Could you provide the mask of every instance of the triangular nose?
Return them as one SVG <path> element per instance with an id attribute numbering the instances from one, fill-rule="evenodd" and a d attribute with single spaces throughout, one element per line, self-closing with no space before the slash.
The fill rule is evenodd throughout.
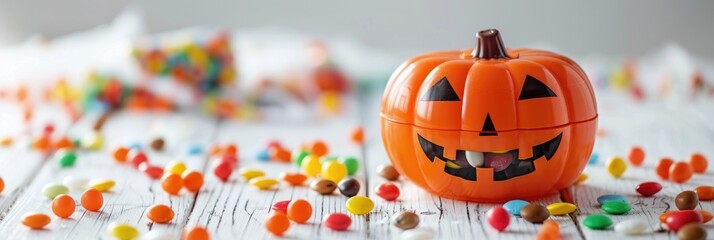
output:
<path id="1" fill-rule="evenodd" d="M 498 135 L 496 131 L 495 127 L 491 119 L 490 114 L 487 114 L 486 118 L 483 125 L 481 132 L 480 131 L 479 136 L 496 136 Z"/>

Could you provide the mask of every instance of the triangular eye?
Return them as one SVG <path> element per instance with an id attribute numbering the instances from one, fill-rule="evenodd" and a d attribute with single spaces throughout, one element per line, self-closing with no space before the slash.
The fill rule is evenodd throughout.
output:
<path id="1" fill-rule="evenodd" d="M 546 85 L 537 79 L 529 75 L 527 75 L 522 89 L 520 94 L 518 100 L 522 100 L 535 98 L 552 97 L 556 97 L 556 94 Z"/>
<path id="2" fill-rule="evenodd" d="M 444 77 L 431 87 L 422 98 L 422 100 L 431 101 L 461 101 L 453 88 L 450 84 L 446 77 Z"/>

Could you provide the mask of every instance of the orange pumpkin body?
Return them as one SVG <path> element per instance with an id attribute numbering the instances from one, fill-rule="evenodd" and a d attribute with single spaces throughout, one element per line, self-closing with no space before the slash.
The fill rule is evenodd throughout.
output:
<path id="1" fill-rule="evenodd" d="M 461 200 L 488 202 L 501 202 L 513 199 L 532 199 L 552 194 L 574 183 L 584 168 L 593 148 L 598 116 L 594 94 L 588 78 L 579 66 L 568 58 L 551 52 L 528 49 L 504 49 L 497 30 L 488 30 L 480 32 L 479 48 L 429 53 L 409 59 L 398 68 L 391 77 L 384 92 L 381 109 L 381 122 L 383 142 L 389 157 L 397 170 L 421 188 L 438 195 Z M 484 32 L 489 39 L 483 40 Z"/>

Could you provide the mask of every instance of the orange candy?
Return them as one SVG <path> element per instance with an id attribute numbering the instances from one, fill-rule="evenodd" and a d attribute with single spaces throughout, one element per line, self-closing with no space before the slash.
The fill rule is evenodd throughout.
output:
<path id="1" fill-rule="evenodd" d="M 125 147 L 119 147 L 114 150 L 112 155 L 115 161 L 116 160 L 118 162 L 125 162 L 127 159 L 127 155 L 129 151 L 129 149 Z"/>
<path id="2" fill-rule="evenodd" d="M 174 218 L 175 214 L 173 210 L 169 207 L 165 205 L 161 204 L 156 204 L 148 208 L 147 217 L 152 221 L 158 223 L 168 223 Z"/>
<path id="3" fill-rule="evenodd" d="M 628 159 L 633 166 L 640 166 L 643 162 L 645 158 L 645 153 L 643 149 L 641 147 L 637 146 L 633 146 L 630 150 L 628 155 Z"/>
<path id="4" fill-rule="evenodd" d="M 695 173 L 704 173 L 708 167 L 708 163 L 706 157 L 699 153 L 695 153 L 691 155 L 689 159 L 689 163 L 692 167 L 692 168 Z"/>
<path id="5" fill-rule="evenodd" d="M 163 176 L 161 180 L 161 185 L 165 192 L 166 192 L 171 195 L 177 195 L 183 186 L 183 182 L 182 178 L 178 175 L 174 173 L 168 173 Z"/>
<path id="6" fill-rule="evenodd" d="M 0 176 L 0 193 L 2 193 L 2 190 L 3 192 L 5 186 L 4 181 Z"/>
<path id="7" fill-rule="evenodd" d="M 22 224 L 32 229 L 41 229 L 45 226 L 50 223 L 51 219 L 48 215 L 41 213 L 28 213 L 23 216 L 22 220 Z"/>
<path id="8" fill-rule="evenodd" d="M 308 149 L 311 153 L 320 157 L 326 155 L 329 151 L 328 146 L 322 141 L 320 140 L 316 140 L 308 144 Z"/>
<path id="9" fill-rule="evenodd" d="M 692 168 L 690 164 L 686 162 L 677 162 L 672 165 L 669 170 L 669 179 L 677 183 L 682 183 L 686 182 L 692 177 L 693 173 L 693 172 Z"/>
<path id="10" fill-rule="evenodd" d="M 89 211 L 99 211 L 101 208 L 103 204 L 103 196 L 101 192 L 95 189 L 89 189 L 85 191 L 81 197 L 81 204 L 83 208 Z"/>
<path id="11" fill-rule="evenodd" d="M 204 228 L 200 226 L 195 226 L 188 228 L 184 229 L 183 233 L 182 234 L 182 240 L 209 240 L 210 238 L 207 230 Z"/>
<path id="12" fill-rule="evenodd" d="M 274 146 L 269 148 L 269 158 L 271 159 L 278 160 L 284 162 L 290 162 L 291 158 L 291 152 L 285 149 L 278 146 Z"/>
<path id="13" fill-rule="evenodd" d="M 350 132 L 350 140 L 354 143 L 359 144 L 363 144 L 364 142 L 364 131 L 362 127 L 360 126 L 355 126 Z"/>
<path id="14" fill-rule="evenodd" d="M 72 141 L 72 140 L 67 137 L 62 137 L 56 142 L 54 148 L 57 149 L 68 148 L 72 148 L 74 147 Z"/>
<path id="15" fill-rule="evenodd" d="M 197 192 L 202 186 L 204 182 L 204 178 L 202 174 L 200 172 L 194 171 L 184 171 L 182 175 L 183 184 L 186 189 L 191 192 Z"/>
<path id="16" fill-rule="evenodd" d="M 310 218 L 312 214 L 312 208 L 311 204 L 307 201 L 302 199 L 298 199 L 296 200 L 292 200 L 288 206 L 287 213 L 287 217 L 297 223 L 303 223 L 307 222 Z"/>
<path id="17" fill-rule="evenodd" d="M 556 240 L 560 239 L 560 232 L 558 223 L 552 220 L 548 220 L 543 223 L 543 225 L 541 229 L 538 233 L 536 239 L 539 240 Z"/>
<path id="18" fill-rule="evenodd" d="M 234 156 L 237 156 L 238 149 L 236 145 L 234 144 L 229 144 L 225 146 L 224 153 L 227 154 Z"/>
<path id="19" fill-rule="evenodd" d="M 700 201 L 707 201 L 714 200 L 714 186 L 698 186 L 700 187 L 696 187 L 694 190 L 697 194 Z M 0 178 L 0 182 L 1 184 L 1 180 Z M 0 190 L 1 192 L 1 188 L 0 186 Z"/>
<path id="20" fill-rule="evenodd" d="M 286 182 L 287 182 L 291 185 L 295 186 L 302 185 L 308 177 L 305 175 L 301 173 L 294 173 L 285 172 L 281 173 L 281 179 Z"/>
<path id="21" fill-rule="evenodd" d="M 668 158 L 661 158 L 657 163 L 655 167 L 655 170 L 658 176 L 659 176 L 663 179 L 668 179 L 669 177 L 669 172 L 670 168 L 674 162 L 672 159 Z"/>
<path id="22" fill-rule="evenodd" d="M 64 218 L 69 218 L 74 212 L 76 207 L 74 199 L 69 195 L 65 194 L 62 194 L 58 196 L 52 201 L 51 208 L 53 212 L 57 217 Z"/>
<path id="23" fill-rule="evenodd" d="M 267 230 L 275 235 L 280 236 L 288 229 L 290 225 L 290 221 L 286 215 L 278 212 L 272 214 L 266 219 L 265 226 Z"/>

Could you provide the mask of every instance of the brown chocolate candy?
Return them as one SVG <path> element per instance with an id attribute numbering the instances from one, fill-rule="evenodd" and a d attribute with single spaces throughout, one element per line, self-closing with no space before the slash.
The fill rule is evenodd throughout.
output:
<path id="1" fill-rule="evenodd" d="M 678 230 L 677 235 L 680 240 L 705 240 L 707 237 L 707 231 L 698 223 L 690 223 L 683 226 Z"/>
<path id="2" fill-rule="evenodd" d="M 520 212 L 520 216 L 527 221 L 531 222 L 532 223 L 541 223 L 548 219 L 550 217 L 550 213 L 547 208 L 541 205 L 533 203 L 530 203 L 522 208 Z"/>
<path id="3" fill-rule="evenodd" d="M 698 205 L 699 203 L 699 199 L 697 194 L 693 191 L 683 191 L 676 196 L 674 201 L 678 209 L 683 210 L 691 210 L 695 209 Z"/>
<path id="4" fill-rule="evenodd" d="M 402 212 L 394 218 L 394 225 L 399 228 L 403 230 L 406 230 L 414 228 L 419 224 L 420 220 L 418 215 L 412 212 L 408 211 L 403 211 L 405 212 Z"/>
<path id="5" fill-rule="evenodd" d="M 162 151 L 164 148 L 165 142 L 163 138 L 157 138 L 153 140 L 152 141 L 150 144 L 151 148 L 156 151 Z"/>
<path id="6" fill-rule="evenodd" d="M 394 181 L 398 179 L 400 175 L 397 171 L 392 165 L 386 164 L 382 164 L 377 167 L 377 171 L 380 176 L 390 181 Z"/>
<path id="7" fill-rule="evenodd" d="M 346 196 L 347 197 L 352 197 L 358 194 L 359 191 L 361 186 L 360 185 L 359 181 L 353 178 L 345 178 L 338 183 L 338 189 L 342 195 Z"/>
<path id="8" fill-rule="evenodd" d="M 332 193 L 337 187 L 337 183 L 336 185 L 333 181 L 326 179 L 316 179 L 311 182 L 310 187 L 313 190 L 323 195 L 327 195 Z"/>

